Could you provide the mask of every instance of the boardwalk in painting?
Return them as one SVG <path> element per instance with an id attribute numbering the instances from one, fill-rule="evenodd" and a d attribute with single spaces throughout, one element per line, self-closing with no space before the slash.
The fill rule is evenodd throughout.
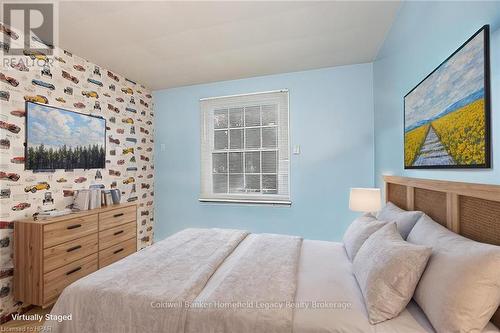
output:
<path id="1" fill-rule="evenodd" d="M 447 151 L 445 147 L 442 143 L 434 130 L 431 125 L 428 132 L 424 142 L 412 166 L 446 165 L 452 165 L 456 163 Z"/>

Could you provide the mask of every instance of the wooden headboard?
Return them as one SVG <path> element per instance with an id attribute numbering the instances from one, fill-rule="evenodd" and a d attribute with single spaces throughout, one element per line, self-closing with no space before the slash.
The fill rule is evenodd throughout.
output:
<path id="1" fill-rule="evenodd" d="M 408 210 L 418 210 L 424 212 L 437 222 L 456 233 L 473 240 L 499 246 L 500 242 L 500 185 L 494 185 L 479 184 L 445 181 L 421 179 L 393 176 L 384 176 L 386 201 L 390 201 L 401 208 Z M 500 307 L 491 320 L 496 326 L 500 328 Z"/>

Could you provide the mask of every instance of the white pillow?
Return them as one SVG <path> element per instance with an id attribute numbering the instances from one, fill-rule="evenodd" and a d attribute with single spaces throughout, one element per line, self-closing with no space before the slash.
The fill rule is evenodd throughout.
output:
<path id="1" fill-rule="evenodd" d="M 419 211 L 407 211 L 400 208 L 389 201 L 376 216 L 378 220 L 382 220 L 387 221 L 396 222 L 398 230 L 403 238 L 403 240 L 407 238 L 411 230 L 423 213 Z"/>
<path id="2" fill-rule="evenodd" d="M 431 248 L 412 244 L 404 241 L 398 231 L 395 223 L 391 222 L 386 225 L 371 235 L 362 246 L 355 258 L 353 264 L 353 270 L 364 297 L 370 323 L 375 324 L 391 319 L 397 316 L 405 309 L 413 294 L 422 273 L 431 254 Z"/>
<path id="3" fill-rule="evenodd" d="M 408 241 L 417 244 L 432 246 L 433 252 L 427 267 L 415 292 L 414 298 L 427 316 L 431 323 L 438 332 L 481 332 L 487 324 L 500 304 L 500 247 L 473 241 L 452 232 L 439 224 L 425 214 L 417 223 L 408 237 Z"/>
<path id="4" fill-rule="evenodd" d="M 363 244 L 368 238 L 371 235 L 385 225 L 388 222 L 382 221 L 378 221 L 373 215 L 369 214 L 365 214 L 352 222 L 344 234 L 343 239 L 344 246 L 346 250 L 347 254 L 351 261 L 353 261 L 357 253 Z"/>

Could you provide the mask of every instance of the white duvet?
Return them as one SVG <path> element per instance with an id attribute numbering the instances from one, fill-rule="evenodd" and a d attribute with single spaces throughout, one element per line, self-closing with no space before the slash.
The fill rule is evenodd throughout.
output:
<path id="1" fill-rule="evenodd" d="M 219 304 L 234 304 L 240 300 L 258 303 L 275 302 L 292 303 L 295 295 L 298 262 L 302 240 L 298 237 L 265 234 L 251 235 L 244 231 L 219 229 L 186 229 L 148 248 L 79 280 L 65 289 L 52 310 L 53 315 L 72 314 L 72 320 L 59 322 L 55 321 L 46 321 L 46 328 L 51 332 L 103 332 L 173 332 L 266 332 L 286 333 L 291 331 L 293 320 L 293 310 L 288 308 L 268 310 L 255 307 L 249 308 L 236 307 L 233 312 Z M 210 288 L 204 289 L 208 281 L 226 258 L 235 253 L 231 258 Z"/>
<path id="2" fill-rule="evenodd" d="M 72 321 L 45 322 L 52 332 L 128 332 L 245 333 L 249 332 L 290 333 L 362 332 L 395 333 L 435 332 L 421 311 L 413 302 L 396 318 L 377 325 L 369 325 L 362 296 L 352 271 L 351 264 L 341 243 L 303 240 L 297 237 L 263 234 L 249 234 L 243 231 L 216 229 L 187 229 L 135 254 L 77 281 L 64 290 L 51 312 L 55 315 L 72 314 Z M 484 332 L 499 332 L 491 323 Z"/>
<path id="3" fill-rule="evenodd" d="M 250 234 L 235 250 L 220 269 L 214 275 L 195 301 L 210 307 L 204 308 L 191 308 L 188 312 L 185 332 L 189 333 L 210 332 L 229 332 L 248 333 L 255 332 L 286 333 L 292 331 L 293 319 L 293 309 L 285 305 L 293 303 L 295 297 L 298 265 L 302 240 L 297 237 L 263 234 Z M 220 304 L 223 306 L 211 306 Z"/>
<path id="4" fill-rule="evenodd" d="M 63 333 L 76 332 L 88 333 L 93 332 L 109 333 L 114 332 L 183 332 L 186 312 L 182 306 L 183 302 L 192 301 L 201 291 L 215 270 L 248 234 L 244 231 L 217 229 L 186 229 L 150 247 L 78 280 L 63 291 L 51 312 L 58 315 L 72 314 L 72 320 L 59 322 L 55 321 L 46 321 L 47 332 L 59 332 Z"/>

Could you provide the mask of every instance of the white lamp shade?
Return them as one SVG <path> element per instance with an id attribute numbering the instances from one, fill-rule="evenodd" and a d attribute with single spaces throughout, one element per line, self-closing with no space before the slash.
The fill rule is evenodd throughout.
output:
<path id="1" fill-rule="evenodd" d="M 365 212 L 378 212 L 381 208 L 381 194 L 380 189 L 376 188 L 351 188 L 350 194 L 349 207 L 352 211 Z"/>

